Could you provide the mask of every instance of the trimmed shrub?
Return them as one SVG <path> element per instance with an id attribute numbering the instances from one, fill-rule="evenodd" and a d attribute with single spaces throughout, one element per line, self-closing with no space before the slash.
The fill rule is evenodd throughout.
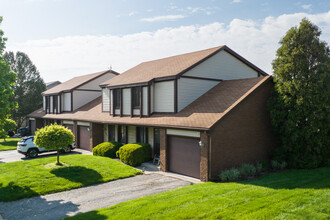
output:
<path id="1" fill-rule="evenodd" d="M 256 166 L 256 174 L 259 175 L 260 175 L 260 174 L 263 170 L 263 166 L 261 162 L 257 162 L 255 168 Z"/>
<path id="2" fill-rule="evenodd" d="M 146 143 L 135 143 L 142 146 L 144 150 L 145 154 L 145 158 L 144 159 L 145 161 L 149 161 L 151 160 L 151 156 L 152 152 L 150 144 Z"/>
<path id="3" fill-rule="evenodd" d="M 281 162 L 275 161 L 277 160 L 273 160 L 272 159 L 271 164 L 273 170 L 278 170 L 276 171 L 281 170 L 282 170 L 286 168 L 287 167 L 287 163 L 285 161 Z"/>
<path id="4" fill-rule="evenodd" d="M 122 145 L 121 143 L 117 142 L 106 142 L 102 143 L 93 148 L 93 155 L 96 156 L 100 156 L 114 158 L 116 157 L 116 153 Z"/>
<path id="5" fill-rule="evenodd" d="M 270 167 L 269 166 L 269 161 L 267 160 L 263 160 L 262 162 L 261 160 L 262 167 L 262 171 L 265 171 L 263 172 L 268 171 L 269 171 Z"/>
<path id="6" fill-rule="evenodd" d="M 233 169 L 226 170 L 222 172 L 221 173 L 219 176 L 221 181 L 234 181 L 238 180 L 238 179 L 240 175 L 240 173 L 238 169 L 232 168 Z"/>
<path id="7" fill-rule="evenodd" d="M 256 173 L 256 169 L 254 165 L 252 164 L 244 164 L 240 167 L 239 171 L 242 178 L 254 177 Z"/>
<path id="8" fill-rule="evenodd" d="M 150 160 L 151 158 L 151 148 L 149 144 L 145 143 L 137 143 L 135 144 L 127 144 L 121 147 L 116 153 L 122 162 L 131 166 L 138 166 L 142 163 Z"/>

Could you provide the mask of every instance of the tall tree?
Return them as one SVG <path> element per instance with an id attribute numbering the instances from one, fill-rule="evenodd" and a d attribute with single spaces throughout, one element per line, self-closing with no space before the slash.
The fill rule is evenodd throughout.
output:
<path id="1" fill-rule="evenodd" d="M 281 46 L 277 51 L 276 58 L 273 62 L 274 77 L 275 85 L 275 92 L 269 103 L 269 107 L 275 132 L 279 136 L 280 146 L 274 152 L 275 159 L 286 160 L 291 167 L 300 168 L 313 168 L 321 166 L 330 165 L 330 89 L 330 51 L 327 43 L 320 40 L 321 32 L 318 27 L 306 19 L 303 19 L 298 27 L 294 27 L 289 30 L 280 42 Z"/>
<path id="2" fill-rule="evenodd" d="M 10 69 L 10 65 L 5 61 L 3 57 L 3 53 L 5 48 L 5 42 L 7 39 L 3 37 L 4 33 L 0 28 L 0 130 L 3 129 L 4 123 L 6 119 L 10 116 L 10 112 L 16 107 L 16 103 L 14 102 L 13 101 L 14 93 L 14 89 L 13 87 L 16 80 L 16 74 L 12 71 Z M 2 21 L 2 17 L 0 17 L 0 26 Z"/>
<path id="3" fill-rule="evenodd" d="M 18 108 L 12 111 L 12 117 L 16 123 L 19 128 L 25 120 L 26 115 L 41 107 L 43 101 L 41 93 L 46 89 L 45 83 L 41 77 L 39 72 L 28 56 L 28 55 L 22 52 L 17 52 L 16 55 L 12 52 L 7 52 L 4 54 L 4 58 L 10 65 L 11 70 L 17 73 L 17 80 L 14 87 L 15 91 L 15 96 L 14 100 L 18 103 Z"/>

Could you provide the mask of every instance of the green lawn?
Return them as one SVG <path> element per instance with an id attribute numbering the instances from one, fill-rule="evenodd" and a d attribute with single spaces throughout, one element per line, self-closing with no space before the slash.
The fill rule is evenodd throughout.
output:
<path id="1" fill-rule="evenodd" d="M 75 216 L 71 219 L 183 219 L 201 219 L 205 218 L 210 219 L 330 219 L 330 168 L 321 168 L 312 170 L 291 170 L 280 173 L 276 173 L 268 175 L 259 180 L 253 181 L 246 181 L 238 183 L 205 183 L 188 186 L 179 189 L 142 198 L 122 203 L 108 208 L 96 210 Z"/>
<path id="2" fill-rule="evenodd" d="M 6 138 L 6 142 L 4 142 L 4 139 L 0 139 L 0 151 L 11 150 L 16 150 L 17 146 L 17 142 L 22 138 Z"/>
<path id="3" fill-rule="evenodd" d="M 114 160 L 109 158 L 86 155 L 69 155 L 65 156 L 60 156 L 60 162 L 66 166 L 58 167 L 55 166 L 56 157 L 52 157 L 0 164 L 0 201 L 11 201 L 34 196 L 39 195 L 68 190 L 98 183 L 106 182 L 122 178 L 133 176 L 141 173 L 140 171 Z"/>

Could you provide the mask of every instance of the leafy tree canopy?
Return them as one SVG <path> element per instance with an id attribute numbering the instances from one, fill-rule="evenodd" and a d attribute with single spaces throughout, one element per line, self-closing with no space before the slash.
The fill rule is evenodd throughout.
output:
<path id="1" fill-rule="evenodd" d="M 276 54 L 276 58 L 273 62 L 275 89 L 274 93 L 269 102 L 269 107 L 275 132 L 278 136 L 280 141 L 280 147 L 274 150 L 274 157 L 279 160 L 286 160 L 291 167 L 300 168 L 313 168 L 326 165 L 330 165 L 330 134 L 329 130 L 330 126 L 330 93 L 329 89 L 330 83 L 330 56 L 328 44 L 320 40 L 321 32 L 318 27 L 306 19 L 303 19 L 298 27 L 292 27 L 280 41 L 281 45 Z"/>
<path id="2" fill-rule="evenodd" d="M 35 133 L 34 143 L 39 147 L 44 148 L 49 150 L 53 149 L 57 150 L 57 165 L 60 165 L 59 158 L 59 152 L 61 149 L 65 149 L 67 146 L 71 145 L 74 141 L 74 136 L 71 131 L 67 128 L 63 126 L 55 124 L 51 124 L 51 125 L 43 127 L 43 128 L 37 130 Z"/>
<path id="3" fill-rule="evenodd" d="M 5 48 L 5 42 L 7 39 L 3 37 L 4 33 L 0 28 L 0 130 L 5 128 L 4 127 L 4 123 L 6 119 L 10 116 L 10 112 L 17 106 L 15 102 L 12 101 L 14 96 L 14 91 L 13 87 L 16 80 L 16 75 L 14 72 L 10 70 L 10 65 L 5 61 L 3 57 L 3 53 Z M 2 17 L 0 17 L 0 26 L 2 21 Z"/>
<path id="4" fill-rule="evenodd" d="M 8 131 L 13 131 L 15 130 L 17 125 L 16 124 L 14 120 L 10 119 L 6 119 L 3 124 L 2 128 L 0 128 L 0 138 L 3 138 L 5 142 L 7 137 Z"/>
<path id="5" fill-rule="evenodd" d="M 18 103 L 18 108 L 12 111 L 12 117 L 16 122 L 19 128 L 25 120 L 26 115 L 41 107 L 43 101 L 41 93 L 46 90 L 46 86 L 37 69 L 28 56 L 28 55 L 22 52 L 17 52 L 16 55 L 12 52 L 7 52 L 4 54 L 4 58 L 10 65 L 11 70 L 17 73 L 17 80 L 14 87 L 15 91 L 15 96 L 14 100 Z"/>

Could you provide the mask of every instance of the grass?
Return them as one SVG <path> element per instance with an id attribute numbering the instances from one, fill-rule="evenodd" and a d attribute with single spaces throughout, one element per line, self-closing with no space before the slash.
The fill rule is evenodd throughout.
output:
<path id="1" fill-rule="evenodd" d="M 98 183 L 106 182 L 122 178 L 133 176 L 141 173 L 142 172 L 131 167 L 109 158 L 86 155 L 68 155 L 66 156 L 60 156 L 60 162 L 64 164 L 64 166 L 54 166 L 56 159 L 55 157 L 50 157 L 38 159 L 0 164 L 0 201 L 6 202 L 34 196 L 58 192 L 90 185 Z"/>
<path id="2" fill-rule="evenodd" d="M 279 173 L 270 174 L 259 180 L 239 182 L 240 183 L 205 183 L 193 185 L 167 192 L 149 196 L 134 200 L 118 204 L 109 208 L 99 209 L 72 217 L 72 219 L 201 219 L 205 218 L 210 219 L 330 219 L 330 168 L 320 168 L 311 170 L 290 170 Z"/>
<path id="3" fill-rule="evenodd" d="M 22 138 L 6 138 L 6 141 L 3 140 L 5 139 L 0 139 L 0 151 L 12 150 L 16 150 L 17 148 L 17 142 Z"/>

